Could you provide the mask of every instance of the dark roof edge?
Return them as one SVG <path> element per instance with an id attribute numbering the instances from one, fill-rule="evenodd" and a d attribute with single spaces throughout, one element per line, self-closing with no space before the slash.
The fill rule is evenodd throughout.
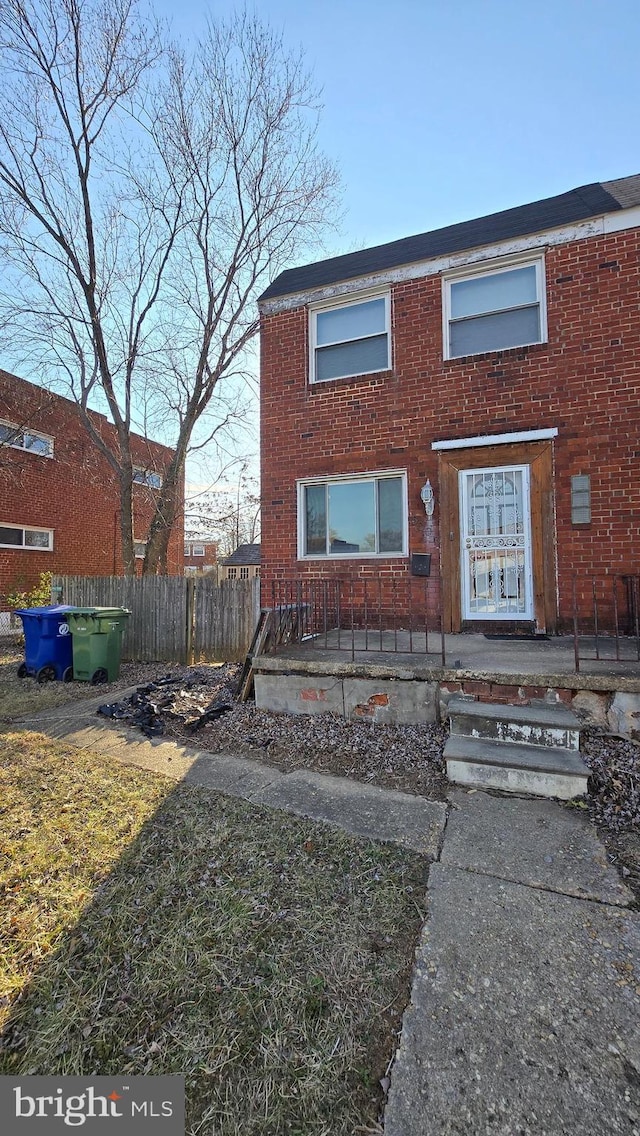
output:
<path id="1" fill-rule="evenodd" d="M 552 197 L 380 245 L 283 271 L 261 295 L 258 302 L 369 275 L 414 263 L 497 243 L 503 240 L 526 236 L 611 213 L 640 204 L 640 175 L 603 183 L 591 183 Z"/>

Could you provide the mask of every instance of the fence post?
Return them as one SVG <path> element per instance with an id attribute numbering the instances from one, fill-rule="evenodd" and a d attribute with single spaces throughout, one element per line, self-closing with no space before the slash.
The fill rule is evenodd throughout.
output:
<path id="1" fill-rule="evenodd" d="M 188 576 L 186 581 L 185 626 L 185 664 L 192 665 L 194 661 L 194 639 L 195 617 L 195 595 L 196 579 Z"/>

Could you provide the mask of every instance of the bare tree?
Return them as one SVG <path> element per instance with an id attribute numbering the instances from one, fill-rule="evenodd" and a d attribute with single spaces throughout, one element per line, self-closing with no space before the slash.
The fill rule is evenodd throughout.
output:
<path id="1" fill-rule="evenodd" d="M 155 499 L 144 571 L 165 570 L 169 535 L 181 508 L 180 494 L 189 447 L 205 445 L 244 414 L 247 348 L 257 329 L 256 293 L 321 231 L 334 209 L 337 179 L 333 168 L 316 149 L 317 97 L 300 57 L 286 53 L 280 39 L 254 17 L 243 15 L 210 26 L 206 36 L 190 53 L 166 42 L 156 24 L 141 14 L 136 0 L 0 0 L 0 254 L 6 271 L 0 297 L 0 342 L 48 375 L 64 376 L 82 411 L 87 430 L 116 472 L 120 486 L 122 547 L 126 572 L 134 572 L 131 433 L 158 433 L 175 450 Z M 111 448 L 95 430 L 88 407 L 105 408 L 115 424 L 117 443 Z"/>
<path id="2" fill-rule="evenodd" d="M 260 537 L 260 495 L 258 481 L 247 473 L 247 465 L 243 463 L 235 489 L 220 491 L 204 491 L 188 503 L 185 521 L 185 531 L 196 539 L 205 535 L 215 537 L 218 549 L 218 557 L 223 558 L 231 554 L 239 545 L 256 543 Z"/>

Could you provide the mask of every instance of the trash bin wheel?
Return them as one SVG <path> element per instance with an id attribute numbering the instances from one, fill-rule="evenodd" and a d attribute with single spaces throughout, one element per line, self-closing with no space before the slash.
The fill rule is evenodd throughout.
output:
<path id="1" fill-rule="evenodd" d="M 55 668 L 51 663 L 42 667 L 37 671 L 36 678 L 39 683 L 43 683 L 56 680 L 56 672 Z"/>
<path id="2" fill-rule="evenodd" d="M 65 683 L 71 682 L 73 679 L 73 667 L 70 667 L 65 668 L 63 673 L 62 680 Z"/>
<path id="3" fill-rule="evenodd" d="M 18 668 L 17 672 L 17 676 L 19 679 L 23 679 L 27 676 L 28 672 L 27 670 L 26 663 L 22 662 Z"/>
<path id="4" fill-rule="evenodd" d="M 93 674 L 90 681 L 91 685 L 94 685 L 108 682 L 108 671 L 104 668 L 98 668 Z"/>

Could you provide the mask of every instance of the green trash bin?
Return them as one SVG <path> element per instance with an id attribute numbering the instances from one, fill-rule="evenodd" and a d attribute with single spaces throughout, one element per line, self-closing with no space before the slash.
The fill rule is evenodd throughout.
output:
<path id="1" fill-rule="evenodd" d="M 130 612 L 121 608 L 79 608 L 68 613 L 67 619 L 72 638 L 73 673 L 74 679 L 96 684 L 102 682 L 111 682 L 118 678 L 121 658 L 122 638 Z"/>

